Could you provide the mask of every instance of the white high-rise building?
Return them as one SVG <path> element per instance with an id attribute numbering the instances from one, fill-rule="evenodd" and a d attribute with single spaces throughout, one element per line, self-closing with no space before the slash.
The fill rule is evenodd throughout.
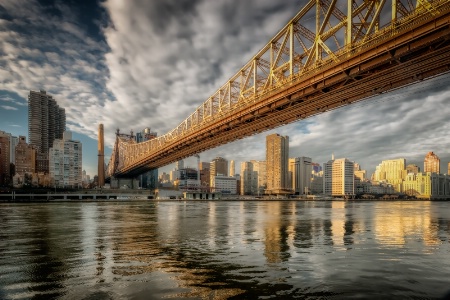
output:
<path id="1" fill-rule="evenodd" d="M 324 177 L 323 181 L 324 185 L 324 194 L 328 195 L 337 196 L 351 196 L 355 194 L 354 183 L 354 163 L 345 158 L 339 159 L 333 159 L 324 164 Z"/>
<path id="2" fill-rule="evenodd" d="M 291 187 L 295 194 L 298 195 L 309 194 L 311 190 L 312 163 L 312 159 L 308 157 L 298 157 L 289 159 L 289 169 L 291 180 Z"/>
<path id="3" fill-rule="evenodd" d="M 55 187 L 68 187 L 77 188 L 82 186 L 82 145 L 80 141 L 72 140 L 72 133 L 66 131 L 63 135 L 63 139 L 56 139 L 53 143 L 53 147 L 49 149 L 49 169 L 50 175 L 53 179 Z"/>

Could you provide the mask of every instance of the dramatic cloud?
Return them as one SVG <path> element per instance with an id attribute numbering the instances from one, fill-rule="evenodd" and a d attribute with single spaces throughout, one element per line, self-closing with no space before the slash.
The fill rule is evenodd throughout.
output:
<path id="1" fill-rule="evenodd" d="M 3 105 L 0 106 L 1 107 L 6 110 L 19 110 L 15 107 Z"/>
<path id="2" fill-rule="evenodd" d="M 98 122 L 104 123 L 107 146 L 112 147 L 115 129 L 139 131 L 148 126 L 161 136 L 178 125 L 245 64 L 254 55 L 293 17 L 303 4 L 299 1 L 239 0 L 192 1 L 182 0 L 147 1 L 143 0 L 107 0 L 101 3 L 96 15 L 89 9 L 63 1 L 54 1 L 53 5 L 31 0 L 4 0 L 0 5 L 0 104 L 9 107 L 26 105 L 29 90 L 46 89 L 67 111 L 68 129 L 96 139 Z M 434 151 L 441 157 L 442 165 L 450 159 L 447 139 L 450 89 L 446 83 L 450 77 L 446 76 L 385 95 L 242 140 L 202 153 L 202 161 L 207 161 L 218 155 L 237 161 L 237 171 L 242 160 L 265 159 L 265 136 L 272 132 L 289 135 L 291 143 L 291 157 L 305 155 L 320 163 L 327 161 L 333 152 L 336 157 L 347 157 L 360 163 L 371 171 L 383 159 L 402 157 L 421 166 L 425 152 Z M 1 90 L 17 94 L 22 99 L 2 95 Z"/>
<path id="3" fill-rule="evenodd" d="M 0 35 L 0 60 L 1 70 L 0 82 L 3 90 L 15 93 L 25 101 L 17 101 L 10 97 L 1 96 L 0 101 L 9 101 L 18 105 L 26 105 L 26 101 L 29 90 L 35 90 L 44 89 L 54 96 L 58 103 L 67 110 L 68 129 L 94 136 L 94 129 L 96 121 L 100 118 L 104 102 L 112 97 L 105 90 L 108 71 L 104 63 L 104 54 L 107 50 L 107 45 L 100 40 L 95 40 L 84 31 L 77 15 L 62 3 L 58 3 L 54 6 L 45 6 L 36 1 L 20 0 L 7 0 L 1 2 L 0 16 L 5 16 L 1 18 Z"/>

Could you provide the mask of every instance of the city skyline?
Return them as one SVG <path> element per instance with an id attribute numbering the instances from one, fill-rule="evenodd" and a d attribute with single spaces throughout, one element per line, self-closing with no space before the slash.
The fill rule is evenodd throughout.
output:
<path id="1" fill-rule="evenodd" d="M 109 157 L 115 130 L 118 126 L 124 132 L 138 132 L 149 126 L 160 135 L 175 127 L 199 106 L 216 88 L 222 84 L 266 43 L 302 6 L 296 1 L 283 3 L 257 2 L 213 2 L 180 3 L 155 2 L 143 4 L 131 1 L 121 7 L 113 1 L 105 1 L 102 5 L 88 1 L 72 4 L 24 1 L 5 1 L 0 12 L 1 25 L 0 30 L 5 42 L 0 48 L 2 69 L 2 85 L 0 89 L 0 129 L 16 136 L 27 134 L 26 98 L 30 90 L 46 90 L 66 109 L 67 126 L 84 145 L 84 169 L 92 176 L 96 174 L 97 144 L 96 135 L 99 122 L 105 123 L 105 157 Z M 447 121 L 450 101 L 449 75 L 444 75 L 376 98 L 272 130 L 201 153 L 202 161 L 210 161 L 218 155 L 237 162 L 264 159 L 264 140 L 266 135 L 276 132 L 290 137 L 292 157 L 306 156 L 321 164 L 329 160 L 331 153 L 358 162 L 370 175 L 382 160 L 404 157 L 408 164 L 414 163 L 423 168 L 423 157 L 431 150 L 441 158 L 441 170 L 446 170 L 450 155 L 445 135 L 450 126 Z M 133 28 L 134 19 L 141 25 Z"/>

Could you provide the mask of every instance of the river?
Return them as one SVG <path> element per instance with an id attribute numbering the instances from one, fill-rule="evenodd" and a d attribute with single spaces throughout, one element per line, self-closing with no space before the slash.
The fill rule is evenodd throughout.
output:
<path id="1" fill-rule="evenodd" d="M 383 299 L 442 299 L 450 290 L 450 202 L 354 201 L 164 201 L 134 201 L 31 203 L 24 204 L 0 203 L 0 299 Z"/>

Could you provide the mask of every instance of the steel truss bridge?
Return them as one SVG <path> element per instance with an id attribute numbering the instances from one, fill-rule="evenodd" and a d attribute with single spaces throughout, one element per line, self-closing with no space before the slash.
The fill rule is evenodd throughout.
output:
<path id="1" fill-rule="evenodd" d="M 137 143 L 128 136 L 118 134 L 107 170 L 107 177 L 132 177 L 152 169 L 158 168 L 217 146 L 340 107 L 449 71 L 450 67 L 450 0 L 310 0 L 285 27 L 274 36 L 252 59 L 215 92 L 188 117 L 171 131 L 166 134 L 143 143 Z"/>

